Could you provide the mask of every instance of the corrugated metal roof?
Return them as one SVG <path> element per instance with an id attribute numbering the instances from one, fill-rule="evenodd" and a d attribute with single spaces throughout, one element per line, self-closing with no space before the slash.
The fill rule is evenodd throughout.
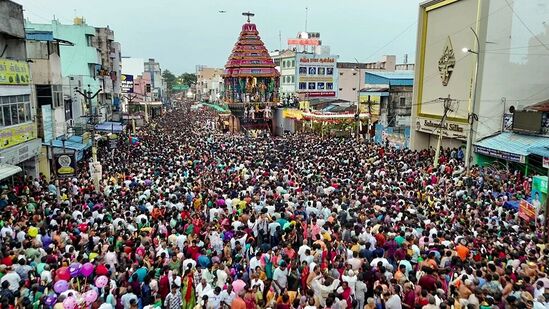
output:
<path id="1" fill-rule="evenodd" d="M 377 76 L 388 79 L 412 79 L 413 81 L 414 75 L 414 71 L 399 71 L 391 72 L 375 71 L 369 72 L 369 71 L 365 73 L 368 74 L 375 75 Z"/>
<path id="2" fill-rule="evenodd" d="M 540 136 L 526 135 L 508 132 L 504 132 L 495 136 L 486 138 L 473 144 L 478 146 L 519 155 L 526 156 L 532 152 L 529 150 L 541 147 L 549 147 L 549 138 Z"/>

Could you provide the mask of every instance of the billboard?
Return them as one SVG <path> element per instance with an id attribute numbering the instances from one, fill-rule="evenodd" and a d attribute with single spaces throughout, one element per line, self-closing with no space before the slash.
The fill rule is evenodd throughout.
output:
<path id="1" fill-rule="evenodd" d="M 335 98 L 337 95 L 337 84 L 338 76 L 336 64 L 337 64 L 337 56 L 321 56 L 313 54 L 297 54 L 296 57 L 297 58 L 296 73 L 298 85 L 298 94 L 304 94 L 306 98 Z"/>
<path id="2" fill-rule="evenodd" d="M 55 170 L 58 178 L 63 178 L 74 177 L 76 173 L 76 159 L 74 154 L 65 153 L 61 154 L 54 154 L 55 166 Z"/>
<path id="3" fill-rule="evenodd" d="M 534 206 L 523 199 L 523 200 L 520 201 L 519 206 L 519 211 L 518 213 L 520 218 L 525 219 L 523 220 L 528 221 L 535 220 L 536 214 Z"/>
<path id="4" fill-rule="evenodd" d="M 30 80 L 30 75 L 29 66 L 27 62 L 23 61 L 10 60 L 4 59 L 0 59 L 0 84 L 5 85 L 25 85 L 29 84 Z"/>
<path id="5" fill-rule="evenodd" d="M 532 182 L 531 198 L 532 204 L 537 212 L 544 209 L 546 202 L 547 195 L 548 177 L 546 176 L 534 176 Z"/>
<path id="6" fill-rule="evenodd" d="M 523 132 L 528 133 L 537 133 L 535 134 L 541 133 L 542 128 L 543 112 L 525 111 L 515 111 L 513 114 L 513 118 L 512 127 L 513 131 Z"/>
<path id="7" fill-rule="evenodd" d="M 134 82 L 133 75 L 126 74 L 122 74 L 121 77 L 121 87 L 122 93 L 133 93 L 134 91 Z"/>
<path id="8" fill-rule="evenodd" d="M 27 124 L 17 125 L 17 126 L 0 129 L 0 150 L 14 146 L 31 140 L 37 138 L 37 129 L 34 123 L 25 123 Z"/>

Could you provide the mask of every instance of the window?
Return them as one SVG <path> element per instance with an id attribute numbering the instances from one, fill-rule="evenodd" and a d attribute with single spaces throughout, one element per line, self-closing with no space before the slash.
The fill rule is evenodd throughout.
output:
<path id="1" fill-rule="evenodd" d="M 300 67 L 299 70 L 299 74 L 306 75 L 307 73 L 307 67 Z"/>
<path id="2" fill-rule="evenodd" d="M 286 68 L 286 61 L 282 61 L 282 68 Z"/>
<path id="3" fill-rule="evenodd" d="M 96 79 L 97 76 L 97 72 L 96 65 L 92 63 L 88 63 L 89 72 L 89 76 L 95 79 Z"/>
<path id="4" fill-rule="evenodd" d="M 316 67 L 310 67 L 308 70 L 308 74 L 311 75 L 316 75 Z"/>
<path id="5" fill-rule="evenodd" d="M 295 66 L 295 60 L 292 60 L 291 63 L 291 67 L 294 68 Z"/>
<path id="6" fill-rule="evenodd" d="M 299 85 L 299 89 L 302 90 L 306 90 L 307 88 L 307 84 L 304 82 L 300 82 Z"/>
<path id="7" fill-rule="evenodd" d="M 401 107 L 405 107 L 406 105 L 406 99 L 405 97 L 401 97 L 399 100 L 400 105 Z"/>
<path id="8" fill-rule="evenodd" d="M 311 90 L 315 90 L 316 88 L 316 83 L 312 82 L 308 83 L 308 89 Z"/>
<path id="9" fill-rule="evenodd" d="M 93 38 L 94 36 L 90 34 L 86 34 L 86 42 L 88 47 L 92 47 L 93 45 Z"/>
<path id="10" fill-rule="evenodd" d="M 333 68 L 326 68 L 326 75 L 333 75 Z"/>
<path id="11" fill-rule="evenodd" d="M 335 89 L 334 88 L 334 87 L 333 83 L 326 83 L 326 89 L 331 90 Z M 344 89 L 340 88 L 338 89 L 341 91 Z"/>
<path id="12" fill-rule="evenodd" d="M 60 85 L 52 85 L 52 92 L 53 106 L 54 108 L 61 107 L 63 104 L 63 97 L 62 86 Z"/>
<path id="13" fill-rule="evenodd" d="M 15 125 L 31 121 L 31 116 L 30 95 L 17 95 L 15 96 L 6 96 L 0 97 L 0 126 L 8 126 Z"/>
<path id="14" fill-rule="evenodd" d="M 293 84 L 295 82 L 294 77 L 292 74 L 291 79 L 291 83 Z"/>
<path id="15" fill-rule="evenodd" d="M 318 68 L 318 72 L 317 70 L 318 75 L 325 75 L 325 68 Z"/>
<path id="16" fill-rule="evenodd" d="M 319 82 L 317 85 L 317 89 L 320 90 L 324 90 L 325 88 L 325 83 L 323 82 Z"/>

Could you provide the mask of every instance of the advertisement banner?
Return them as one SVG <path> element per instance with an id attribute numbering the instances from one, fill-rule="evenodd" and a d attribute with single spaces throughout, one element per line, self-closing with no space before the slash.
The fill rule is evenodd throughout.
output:
<path id="1" fill-rule="evenodd" d="M 536 214 L 534 206 L 526 201 L 527 200 L 521 200 L 519 204 L 519 217 L 527 221 L 535 220 Z"/>
<path id="2" fill-rule="evenodd" d="M 134 82 L 133 75 L 123 74 L 121 76 L 121 89 L 122 93 L 133 93 L 134 91 Z"/>
<path id="3" fill-rule="evenodd" d="M 537 212 L 544 209 L 546 201 L 547 195 L 548 176 L 534 176 L 532 181 L 532 185 L 531 196 L 532 204 Z"/>
<path id="4" fill-rule="evenodd" d="M 76 174 L 76 159 L 74 154 L 70 154 L 54 154 L 55 166 L 55 170 L 58 178 L 65 178 L 74 177 Z"/>
<path id="5" fill-rule="evenodd" d="M 24 61 L 9 60 L 5 59 L 0 59 L 0 84 L 5 85 L 28 85 L 30 81 L 30 72 L 28 63 Z"/>
<path id="6" fill-rule="evenodd" d="M 303 118 L 302 111 L 293 109 L 284 109 L 283 112 L 283 116 L 284 118 L 288 118 L 300 120 Z"/>
<path id="7" fill-rule="evenodd" d="M 13 146 L 19 144 L 29 141 L 37 137 L 36 126 L 32 123 L 26 123 L 28 124 L 18 125 L 18 126 L 0 129 L 0 149 L 8 148 Z"/>

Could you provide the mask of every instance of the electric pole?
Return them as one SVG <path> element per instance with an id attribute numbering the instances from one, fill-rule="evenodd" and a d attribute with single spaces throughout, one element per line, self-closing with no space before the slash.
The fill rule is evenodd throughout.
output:
<path id="1" fill-rule="evenodd" d="M 102 91 L 101 87 L 94 95 L 89 88 L 90 87 L 88 84 L 88 91 L 83 92 L 78 89 L 75 91 L 84 97 L 86 104 L 89 108 L 85 116 L 82 116 L 88 118 L 91 125 L 91 130 L 89 130 L 91 135 L 92 141 L 92 162 L 90 165 L 90 172 L 92 176 L 94 182 L 95 190 L 98 194 L 100 191 L 100 180 L 102 176 L 102 168 L 100 163 L 97 159 L 97 145 L 95 137 L 95 127 L 97 123 L 97 118 L 100 116 L 97 112 L 97 105 L 95 110 L 92 105 L 92 100 Z"/>
<path id="2" fill-rule="evenodd" d="M 437 143 L 434 161 L 433 166 L 434 164 L 434 168 L 438 168 L 439 162 L 440 152 L 443 134 L 443 130 L 447 129 L 446 128 L 446 121 L 448 112 L 454 112 L 451 108 L 452 101 L 455 101 L 450 98 L 449 94 L 447 98 L 439 98 L 439 100 L 443 100 L 444 102 L 444 112 L 441 121 L 439 125 L 439 135 Z"/>

